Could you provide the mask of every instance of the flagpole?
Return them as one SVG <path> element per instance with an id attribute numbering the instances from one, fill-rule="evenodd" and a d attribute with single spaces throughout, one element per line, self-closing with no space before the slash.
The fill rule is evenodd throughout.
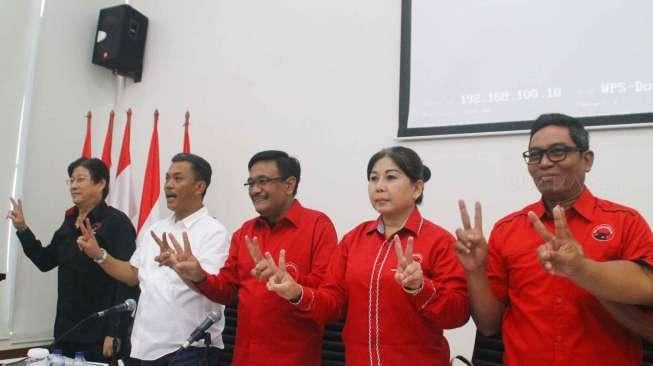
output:
<path id="1" fill-rule="evenodd" d="M 189 134 L 190 114 L 188 110 L 187 110 L 185 114 L 184 132 L 183 149 L 182 148 L 183 153 L 189 154 L 190 152 L 190 139 Z"/>
<path id="2" fill-rule="evenodd" d="M 92 150 L 91 143 L 92 145 L 91 136 L 91 124 L 92 114 L 90 110 L 87 113 L 86 117 L 87 121 L 86 126 L 86 135 L 84 141 L 82 152 L 82 157 L 87 158 L 91 158 L 92 156 Z"/>
<path id="3" fill-rule="evenodd" d="M 111 171 L 112 163 L 112 142 L 114 119 L 115 115 L 114 110 L 110 111 L 109 121 L 105 138 L 101 159 L 106 165 L 108 170 Z"/>

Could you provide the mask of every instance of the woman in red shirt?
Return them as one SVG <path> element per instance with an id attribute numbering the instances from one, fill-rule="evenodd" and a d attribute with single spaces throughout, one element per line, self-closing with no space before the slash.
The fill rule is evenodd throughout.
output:
<path id="1" fill-rule="evenodd" d="M 297 305 L 297 309 L 321 324 L 345 317 L 343 336 L 347 365 L 449 365 L 449 347 L 442 330 L 463 326 L 469 319 L 469 308 L 463 271 L 457 260 L 453 249 L 454 237 L 442 228 L 422 217 L 417 207 L 422 201 L 425 182 L 429 180 L 431 173 L 414 151 L 406 147 L 396 146 L 379 151 L 370 158 L 367 168 L 369 200 L 380 216 L 375 220 L 363 222 L 344 236 L 330 264 L 324 281 L 318 289 L 299 285 L 285 270 L 285 251 L 280 251 L 279 270 L 268 280 L 268 288 Z M 274 261 L 270 255 L 266 254 L 269 261 Z"/>

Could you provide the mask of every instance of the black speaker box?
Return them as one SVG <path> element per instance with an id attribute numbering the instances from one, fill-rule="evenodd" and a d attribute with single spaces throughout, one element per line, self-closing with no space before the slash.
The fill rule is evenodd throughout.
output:
<path id="1" fill-rule="evenodd" d="M 135 82 L 139 82 L 142 76 L 143 60 L 148 24 L 148 18 L 127 4 L 101 9 L 100 11 L 92 59 L 93 63 L 110 69 L 121 75 L 133 78 Z"/>

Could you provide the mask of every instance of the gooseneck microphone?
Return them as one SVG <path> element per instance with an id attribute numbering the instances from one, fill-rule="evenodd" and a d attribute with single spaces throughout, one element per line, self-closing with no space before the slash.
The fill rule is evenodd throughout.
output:
<path id="1" fill-rule="evenodd" d="M 114 313 L 127 312 L 133 312 L 136 307 L 137 302 L 133 299 L 128 299 L 123 303 L 95 313 L 96 317 L 100 318 L 108 314 Z"/>
<path id="2" fill-rule="evenodd" d="M 193 343 L 198 340 L 202 338 L 205 331 L 209 328 L 217 321 L 221 318 L 221 314 L 216 311 L 211 311 L 207 316 L 205 320 L 198 326 L 193 331 L 186 341 L 181 347 L 181 349 L 186 349 Z"/>
<path id="3" fill-rule="evenodd" d="M 134 299 L 127 299 L 122 303 L 98 312 L 93 313 L 80 321 L 67 331 L 53 341 L 50 345 L 50 350 L 52 350 L 55 345 L 62 340 L 69 334 L 87 321 L 94 318 L 101 318 L 108 314 L 112 313 L 129 311 L 133 312 L 136 307 L 137 303 Z"/>

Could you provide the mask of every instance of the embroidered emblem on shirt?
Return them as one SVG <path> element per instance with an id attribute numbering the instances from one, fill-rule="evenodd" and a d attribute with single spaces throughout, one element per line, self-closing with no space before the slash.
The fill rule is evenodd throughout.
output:
<path id="1" fill-rule="evenodd" d="M 290 277 L 296 278 L 296 277 L 299 273 L 298 267 L 295 263 L 291 262 L 287 262 L 286 264 L 286 268 L 287 272 L 292 276 Z"/>
<path id="2" fill-rule="evenodd" d="M 607 241 L 611 240 L 614 236 L 615 229 L 610 225 L 608 224 L 601 224 L 596 226 L 595 226 L 592 231 L 592 236 L 598 241 Z"/>
<path id="3" fill-rule="evenodd" d="M 412 257 L 414 261 L 421 264 L 423 262 L 423 258 L 422 254 L 418 253 L 413 253 Z"/>
<path id="4" fill-rule="evenodd" d="M 99 229 L 102 227 L 102 223 L 101 222 L 97 222 L 92 224 L 92 228 L 94 233 Z"/>

